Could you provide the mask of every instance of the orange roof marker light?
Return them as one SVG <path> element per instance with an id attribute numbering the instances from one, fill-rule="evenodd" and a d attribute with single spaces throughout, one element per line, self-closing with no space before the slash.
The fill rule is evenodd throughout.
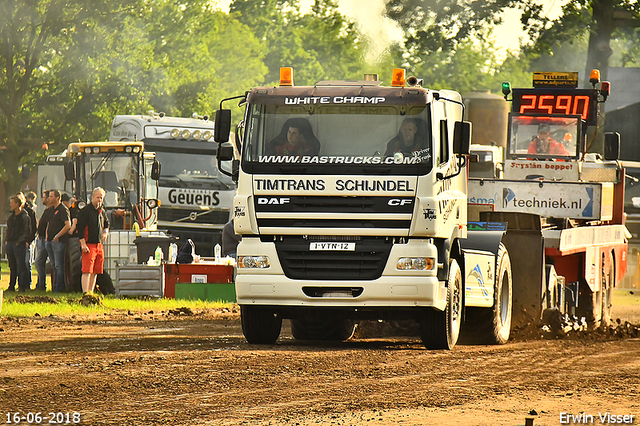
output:
<path id="1" fill-rule="evenodd" d="M 293 68 L 291 67 L 281 67 L 280 70 L 280 81 L 279 85 L 282 86 L 293 86 Z"/>
<path id="2" fill-rule="evenodd" d="M 392 79 L 391 86 L 394 87 L 404 87 L 406 84 L 406 73 L 405 69 L 401 68 L 394 68 L 392 74 Z"/>
<path id="3" fill-rule="evenodd" d="M 594 86 L 600 82 L 600 71 L 596 69 L 593 69 L 590 73 L 590 80 L 589 78 L 590 83 Z"/>

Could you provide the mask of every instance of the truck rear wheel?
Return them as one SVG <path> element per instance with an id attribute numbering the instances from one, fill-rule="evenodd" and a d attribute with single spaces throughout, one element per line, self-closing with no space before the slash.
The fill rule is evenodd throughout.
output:
<path id="1" fill-rule="evenodd" d="M 460 267 L 455 259 L 451 259 L 449 266 L 449 275 L 447 285 L 447 303 L 444 311 L 439 311 L 433 308 L 428 308 L 423 311 L 419 320 L 420 328 L 420 336 L 427 349 L 445 349 L 449 350 L 453 348 L 457 342 L 459 336 L 463 305 L 462 300 L 463 296 L 462 281 Z"/>
<path id="2" fill-rule="evenodd" d="M 595 330 L 600 326 L 602 318 L 603 299 L 603 288 L 599 291 L 593 292 L 585 281 L 581 281 L 578 299 L 578 305 L 576 310 L 577 316 L 586 318 L 587 327 L 591 330 Z"/>
<path id="3" fill-rule="evenodd" d="M 274 344 L 278 338 L 281 330 L 282 318 L 276 314 L 271 310 L 254 306 L 249 306 L 241 305 L 241 322 L 243 333 L 249 344 Z"/>
<path id="4" fill-rule="evenodd" d="M 81 281 L 82 275 L 82 252 L 78 237 L 71 237 L 68 241 L 65 250 L 64 263 L 65 261 L 65 287 L 67 292 L 82 292 L 82 285 Z"/>
<path id="5" fill-rule="evenodd" d="M 496 261 L 496 282 L 494 288 L 494 302 L 492 308 L 467 307 L 466 311 L 465 324 L 462 328 L 461 342 L 479 344 L 503 344 L 507 342 L 510 334 L 512 313 L 512 276 L 510 258 L 504 245 L 500 244 Z"/>
<path id="6" fill-rule="evenodd" d="M 612 302 L 613 290 L 615 283 L 615 262 L 612 256 L 609 266 L 609 268 L 606 274 L 607 276 L 607 288 L 603 290 L 602 297 L 602 322 L 605 326 L 611 321 L 612 317 Z"/>
<path id="7" fill-rule="evenodd" d="M 330 318 L 324 316 L 315 318 L 295 319 L 291 319 L 291 330 L 293 337 L 297 340 L 312 340 L 335 341 L 343 341 L 349 339 L 354 334 L 356 326 L 355 320 Z"/>

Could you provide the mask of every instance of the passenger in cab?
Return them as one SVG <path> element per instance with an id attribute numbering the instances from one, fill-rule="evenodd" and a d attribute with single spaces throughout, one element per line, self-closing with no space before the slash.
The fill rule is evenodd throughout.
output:
<path id="1" fill-rule="evenodd" d="M 388 142 L 385 156 L 393 156 L 395 153 L 400 152 L 406 156 L 409 155 L 420 152 L 423 148 L 423 144 L 425 140 L 425 126 L 421 119 L 406 118 L 401 125 L 398 134 Z"/>

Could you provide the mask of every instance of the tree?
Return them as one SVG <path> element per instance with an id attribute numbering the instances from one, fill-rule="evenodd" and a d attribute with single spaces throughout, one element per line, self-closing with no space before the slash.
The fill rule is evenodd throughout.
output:
<path id="1" fill-rule="evenodd" d="M 460 42 L 470 37 L 480 38 L 486 26 L 492 26 L 500 23 L 499 14 L 508 7 L 518 8 L 522 10 L 521 22 L 532 38 L 531 46 L 539 53 L 548 52 L 554 47 L 583 34 L 586 27 L 589 35 L 589 48 L 586 63 L 586 76 L 592 68 L 599 68 L 604 79 L 606 78 L 609 58 L 613 52 L 610 45 L 611 39 L 616 30 L 625 30 L 636 29 L 640 23 L 639 4 L 634 0 L 572 0 L 563 6 L 563 15 L 552 21 L 544 16 L 542 6 L 534 0 L 387 0 L 386 7 L 388 16 L 397 21 L 405 32 L 405 43 L 408 55 L 418 57 L 439 52 L 452 52 L 457 48 Z"/>
<path id="2" fill-rule="evenodd" d="M 297 70 L 294 79 L 297 84 L 314 84 L 318 81 L 332 78 L 345 79 L 357 78 L 363 66 L 364 45 L 353 23 L 337 12 L 337 2 L 333 0 L 316 0 L 310 12 L 304 16 L 301 12 L 299 2 L 295 0 L 235 0 L 230 6 L 230 14 L 252 29 L 256 36 L 263 42 L 266 53 L 264 61 L 269 70 L 264 80 L 268 83 L 276 83 L 279 79 L 279 69 L 283 66 L 292 66 Z"/>
<path id="3" fill-rule="evenodd" d="M 0 157 L 0 175 L 9 194 L 18 191 L 20 184 L 20 169 L 22 165 L 32 163 L 45 154 L 40 148 L 58 126 L 51 127 L 52 123 L 69 122 L 75 113 L 82 115 L 86 101 L 81 97 L 72 98 L 68 88 L 74 74 L 91 65 L 81 61 L 79 56 L 67 56 L 78 47 L 85 47 L 92 42 L 95 27 L 100 24 L 117 22 L 119 16 L 135 11 L 135 0 L 121 0 L 117 2 L 94 2 L 86 0 L 5 0 L 0 7 L 0 56 L 3 72 L 0 76 L 0 133 L 2 153 Z"/>
<path id="4" fill-rule="evenodd" d="M 263 83 L 267 70 L 262 61 L 265 55 L 265 48 L 254 35 L 251 29 L 233 17 L 211 8 L 209 1 L 199 0 L 177 3 L 165 0 L 157 0 L 153 11 L 144 14 L 142 25 L 146 38 L 151 45 L 156 80 L 144 88 L 150 92 L 150 103 L 157 109 L 171 115 L 190 116 L 194 112 L 210 114 L 218 107 L 218 103 L 222 98 L 242 92 L 248 88 Z"/>
<path id="5" fill-rule="evenodd" d="M 592 69 L 600 69 L 602 80 L 607 78 L 610 57 L 614 54 L 611 41 L 618 37 L 637 39 L 637 29 L 640 25 L 640 7 L 636 1 L 630 0 L 600 0 L 582 1 L 574 0 L 563 6 L 563 14 L 553 22 L 541 16 L 540 9 L 534 11 L 523 19 L 523 23 L 530 29 L 530 33 L 533 37 L 532 50 L 541 53 L 549 53 L 554 49 L 567 43 L 571 43 L 576 39 L 583 39 L 586 32 L 588 40 L 588 47 L 585 68 L 585 86 L 589 88 L 588 75 Z M 629 53 L 637 52 L 637 44 L 633 44 Z"/>

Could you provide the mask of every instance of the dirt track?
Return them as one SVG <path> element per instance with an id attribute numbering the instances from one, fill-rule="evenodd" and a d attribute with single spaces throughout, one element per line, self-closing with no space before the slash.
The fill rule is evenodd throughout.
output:
<path id="1" fill-rule="evenodd" d="M 248 345 L 242 336 L 237 312 L 207 311 L 190 316 L 159 313 L 135 316 L 110 315 L 93 319 L 60 320 L 55 318 L 0 320 L 0 425 L 7 421 L 7 412 L 79 413 L 83 425 L 239 425 L 272 424 L 309 425 L 324 424 L 347 425 L 524 425 L 526 417 L 534 417 L 536 425 L 559 425 L 561 413 L 594 415 L 594 424 L 601 424 L 598 414 L 634 415 L 633 422 L 640 425 L 640 339 L 591 335 L 578 339 L 548 340 L 530 339 L 524 334 L 503 346 L 458 346 L 452 351 L 426 351 L 417 338 L 385 338 L 353 340 L 338 344 L 310 345 L 294 341 L 286 325 L 277 345 L 264 347 Z M 629 312 L 638 325 L 640 313 Z"/>

